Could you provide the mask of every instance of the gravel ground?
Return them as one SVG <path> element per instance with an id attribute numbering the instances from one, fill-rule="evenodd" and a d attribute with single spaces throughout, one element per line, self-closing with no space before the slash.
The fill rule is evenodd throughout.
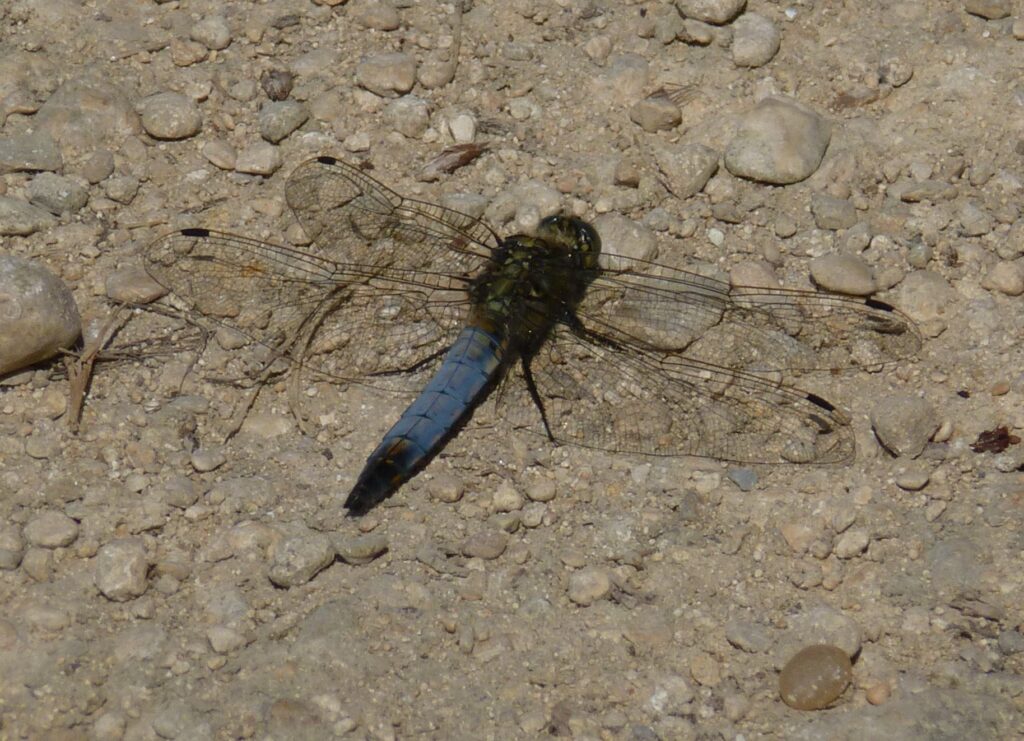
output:
<path id="1" fill-rule="evenodd" d="M 505 234 L 529 229 L 560 208 L 596 221 L 606 244 L 747 283 L 819 286 L 891 301 L 918 322 L 925 342 L 917 356 L 880 369 L 796 380 L 847 409 L 857 433 L 858 459 L 846 467 L 740 467 L 695 459 L 647 459 L 553 446 L 505 427 L 489 408 L 426 471 L 365 519 L 345 519 L 341 504 L 363 461 L 407 400 L 369 389 L 314 387 L 317 426 L 303 435 L 289 413 L 284 383 L 267 387 L 228 444 L 218 437 L 248 392 L 209 381 L 238 351 L 220 334 L 195 367 L 195 334 L 148 346 L 155 357 L 97 364 L 77 436 L 70 431 L 69 381 L 54 363 L 12 373 L 0 390 L 0 737 L 58 739 L 350 738 L 829 739 L 1009 738 L 1024 735 L 1024 448 L 1014 432 L 1024 428 L 1024 281 L 1022 20 L 1007 0 L 808 2 L 544 0 L 475 1 L 458 21 L 454 6 L 425 0 L 276 1 L 8 0 L 0 4 L 0 242 L 0 271 L 0 369 L 20 368 L 66 343 L 80 318 L 88 339 L 115 317 L 118 347 L 183 325 L 151 311 L 116 311 L 115 300 L 150 302 L 158 294 L 141 269 L 140 249 L 170 227 L 209 226 L 282 242 L 303 238 L 283 199 L 283 182 L 297 164 L 319 153 L 372 164 L 374 175 L 402 192 L 483 215 Z M 784 678 L 813 710 L 780 696 L 780 670 L 810 644 L 835 659 L 838 698 L 819 697 L 812 675 L 827 665 L 791 666 Z M 487 149 L 451 174 L 427 167 L 446 147 L 478 143 Z"/>

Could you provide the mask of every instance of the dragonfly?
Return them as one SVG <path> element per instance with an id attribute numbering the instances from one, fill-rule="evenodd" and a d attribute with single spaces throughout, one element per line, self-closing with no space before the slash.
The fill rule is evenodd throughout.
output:
<path id="1" fill-rule="evenodd" d="M 265 351 L 265 358 L 333 382 L 389 386 L 391 379 L 429 373 L 430 379 L 371 453 L 343 504 L 350 515 L 362 515 L 389 497 L 426 466 L 469 421 L 482 401 L 491 396 L 503 425 L 534 431 L 552 441 L 622 454 L 705 457 L 740 463 L 838 464 L 852 461 L 856 450 L 850 417 L 832 402 L 788 383 L 789 374 L 881 365 L 916 353 L 922 340 L 914 322 L 887 302 L 808 290 L 737 286 L 669 265 L 602 252 L 600 235 L 588 221 L 560 213 L 543 219 L 534 233 L 501 237 L 482 219 L 396 193 L 356 166 L 326 154 L 301 163 L 286 180 L 285 197 L 310 242 L 303 247 L 278 244 L 205 228 L 186 228 L 161 236 L 144 251 L 145 269 L 193 312 L 230 328 Z"/>

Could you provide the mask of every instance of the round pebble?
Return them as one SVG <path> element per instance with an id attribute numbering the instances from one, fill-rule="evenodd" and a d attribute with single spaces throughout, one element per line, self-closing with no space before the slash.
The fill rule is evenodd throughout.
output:
<path id="1" fill-rule="evenodd" d="M 827 121 L 809 108 L 792 99 L 780 97 L 770 97 L 763 100 L 740 120 L 738 131 L 727 147 L 724 161 L 728 170 L 736 176 L 767 183 L 781 185 L 794 183 L 806 179 L 818 168 L 831 138 L 831 127 Z"/>
<path id="2" fill-rule="evenodd" d="M 877 287 L 871 268 L 861 257 L 844 253 L 827 255 L 813 259 L 810 264 L 810 271 L 812 279 L 816 284 L 829 291 L 857 296 L 866 296 L 872 294 Z"/>
<path id="3" fill-rule="evenodd" d="M 568 589 L 568 596 L 571 601 L 582 606 L 588 606 L 609 596 L 612 588 L 612 582 L 607 569 L 595 566 L 587 566 L 570 574 Z"/>
<path id="4" fill-rule="evenodd" d="M 301 530 L 286 536 L 273 547 L 272 561 L 268 573 L 271 582 L 280 587 L 288 588 L 302 585 L 310 581 L 317 573 L 331 564 L 335 557 L 335 550 L 327 534 L 306 530 Z"/>
<path id="5" fill-rule="evenodd" d="M 190 28 L 190 38 L 211 50 L 221 50 L 227 48 L 232 40 L 231 30 L 226 19 L 222 15 L 205 16 Z"/>
<path id="6" fill-rule="evenodd" d="M 1024 261 L 999 261 L 989 271 L 982 282 L 982 287 L 988 290 L 996 291 L 1005 295 L 1016 297 L 1024 294 Z"/>
<path id="7" fill-rule="evenodd" d="M 25 547 L 25 542 L 20 527 L 13 524 L 1 524 L 0 529 L 0 570 L 12 570 L 17 568 L 21 563 Z"/>
<path id="8" fill-rule="evenodd" d="M 152 279 L 146 270 L 137 264 L 114 270 L 107 278 L 105 282 L 105 292 L 107 297 L 114 301 L 134 305 L 150 304 L 168 293 L 165 288 Z"/>
<path id="9" fill-rule="evenodd" d="M 309 117 L 309 111 L 305 104 L 292 100 L 283 100 L 281 101 L 268 101 L 261 107 L 258 118 L 261 137 L 267 141 L 275 144 L 281 141 L 307 121 Z"/>
<path id="10" fill-rule="evenodd" d="M 48 172 L 42 172 L 30 181 L 26 189 L 30 203 L 55 215 L 60 215 L 66 213 L 75 213 L 82 209 L 88 201 L 89 196 L 87 188 L 76 179 L 72 177 L 63 176 Z"/>
<path id="11" fill-rule="evenodd" d="M 81 319 L 71 293 L 61 280 L 44 267 L 20 257 L 0 254 L 0 376 L 51 357 L 61 349 L 71 347 L 81 334 Z"/>
<path id="12" fill-rule="evenodd" d="M 727 23 L 735 18 L 744 8 L 747 0 L 676 0 L 676 7 L 683 16 L 718 25 Z"/>
<path id="13" fill-rule="evenodd" d="M 769 19 L 757 13 L 745 13 L 732 24 L 733 32 L 732 55 L 734 64 L 741 67 L 756 68 L 768 63 L 778 52 L 781 44 L 781 33 L 776 25 Z"/>
<path id="14" fill-rule="evenodd" d="M 339 558 L 351 565 L 361 565 L 371 562 L 388 551 L 389 546 L 387 536 L 381 533 L 371 533 L 366 535 L 353 537 L 335 537 L 334 542 L 335 551 Z"/>
<path id="15" fill-rule="evenodd" d="M 45 511 L 38 514 L 29 521 L 24 530 L 24 536 L 30 544 L 47 548 L 65 547 L 73 543 L 78 536 L 79 528 L 76 522 L 61 512 L 53 511 Z"/>
<path id="16" fill-rule="evenodd" d="M 682 120 L 682 114 L 678 105 L 667 96 L 662 94 L 656 94 L 640 100 L 631 107 L 629 113 L 630 119 L 645 131 L 652 132 L 671 130 L 680 124 Z"/>
<path id="17" fill-rule="evenodd" d="M 801 650 L 787 662 L 779 676 L 779 692 L 784 702 L 791 707 L 801 710 L 817 710 L 830 706 L 846 689 L 852 680 L 852 666 L 849 656 L 835 645 L 813 645 Z"/>
<path id="18" fill-rule="evenodd" d="M 880 400 L 874 407 L 870 415 L 873 428 L 880 443 L 893 454 L 913 458 L 918 456 L 939 427 L 940 421 L 937 411 L 931 403 L 917 394 L 893 394 Z"/>
<path id="19" fill-rule="evenodd" d="M 151 96 L 143 101 L 142 110 L 142 124 L 147 133 L 157 139 L 168 140 L 179 140 L 193 136 L 199 132 L 202 124 L 202 116 L 197 106 L 191 98 L 177 93 L 165 92 Z"/>
<path id="20" fill-rule="evenodd" d="M 283 161 L 279 150 L 276 146 L 264 141 L 260 141 L 246 147 L 237 154 L 235 168 L 237 172 L 267 176 L 271 175 L 282 167 Z"/>
<path id="21" fill-rule="evenodd" d="M 476 533 L 465 540 L 460 551 L 466 556 L 490 560 L 498 558 L 505 550 L 508 544 L 508 534 L 500 530 L 487 530 Z"/>
<path id="22" fill-rule="evenodd" d="M 147 576 L 149 564 L 144 543 L 140 538 L 123 538 L 109 542 L 101 547 L 96 556 L 94 579 L 96 586 L 104 596 L 113 601 L 121 602 L 131 600 L 144 594 L 147 588 Z"/>
<path id="23" fill-rule="evenodd" d="M 55 225 L 56 221 L 52 214 L 45 210 L 31 205 L 25 201 L 0 195 L 0 236 L 26 236 Z"/>
<path id="24" fill-rule="evenodd" d="M 400 51 L 372 56 L 360 62 L 356 69 L 356 82 L 362 87 L 382 97 L 393 97 L 407 93 L 412 89 L 416 79 L 416 61 L 410 56 Z"/>

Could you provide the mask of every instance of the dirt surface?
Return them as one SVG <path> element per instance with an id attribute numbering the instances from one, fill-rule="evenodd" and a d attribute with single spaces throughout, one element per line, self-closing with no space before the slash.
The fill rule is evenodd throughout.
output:
<path id="1" fill-rule="evenodd" d="M 316 424 L 304 435 L 290 416 L 285 383 L 268 385 L 228 444 L 219 439 L 248 392 L 209 380 L 239 349 L 219 335 L 196 364 L 194 335 L 177 339 L 185 349 L 129 362 L 97 364 L 77 436 L 68 431 L 68 381 L 51 366 L 21 374 L 0 389 L 0 738 L 348 738 L 867 739 L 1009 738 L 1024 735 L 1024 478 L 1018 432 L 1024 425 L 1024 284 L 1022 24 L 996 2 L 749 3 L 744 23 L 687 24 L 669 3 L 560 0 L 473 3 L 457 25 L 453 6 L 431 2 L 315 4 L 307 0 L 190 2 L 11 0 L 0 5 L 0 144 L 25 149 L 29 165 L 0 169 L 0 197 L 36 205 L 31 226 L 0 238 L 0 249 L 45 264 L 72 289 L 89 335 L 116 312 L 109 295 L 146 294 L 140 250 L 168 228 L 205 225 L 284 243 L 304 241 L 282 195 L 290 171 L 321 153 L 372 165 L 372 174 L 402 193 L 481 213 L 503 234 L 524 230 L 552 211 L 630 219 L 657 259 L 735 278 L 759 276 L 807 289 L 814 263 L 826 281 L 864 280 L 921 325 L 922 351 L 880 370 L 794 379 L 849 412 L 860 450 L 850 466 L 739 466 L 690 458 L 644 459 L 555 446 L 508 428 L 490 407 L 424 472 L 364 519 L 346 519 L 341 504 L 368 454 L 408 401 L 404 396 L 320 384 L 300 390 Z M 734 176 L 724 165 L 707 180 L 672 169 L 674 152 L 712 152 L 717 163 L 767 95 L 796 100 L 831 129 L 824 158 L 802 182 L 773 186 Z M 854 656 L 852 685 L 825 710 L 797 711 L 779 699 L 779 670 L 801 647 L 824 642 Z M 472 163 L 430 182 L 420 172 L 447 147 L 472 140 L 487 147 Z M 182 322 L 135 310 L 113 345 L 160 334 Z M 872 426 L 907 444 L 898 458 L 880 446 Z M 24 137 L 41 134 L 50 141 L 26 149 Z M 855 262 L 813 263 L 834 254 Z"/>

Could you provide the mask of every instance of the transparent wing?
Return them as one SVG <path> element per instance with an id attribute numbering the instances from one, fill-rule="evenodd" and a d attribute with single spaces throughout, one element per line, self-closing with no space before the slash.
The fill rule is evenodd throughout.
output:
<path id="1" fill-rule="evenodd" d="M 603 269 L 595 276 L 577 313 L 585 324 L 611 340 L 640 348 L 677 354 L 730 369 L 752 372 L 831 370 L 876 365 L 911 356 L 921 347 L 921 335 L 912 320 L 884 302 L 811 291 L 734 286 L 700 275 L 639 260 L 607 256 L 614 269 Z"/>
<path id="2" fill-rule="evenodd" d="M 466 319 L 467 306 L 462 277 L 438 273 L 343 264 L 313 252 L 204 229 L 185 229 L 163 236 L 148 247 L 143 258 L 148 272 L 194 311 L 235 330 L 270 351 L 269 361 L 280 356 L 337 380 L 355 381 L 379 374 L 403 370 L 425 362 L 448 346 Z"/>
<path id="3" fill-rule="evenodd" d="M 290 176 L 286 185 L 286 198 L 308 236 L 316 243 L 323 254 L 342 262 L 409 270 L 429 270 L 453 273 L 471 272 L 478 267 L 482 259 L 488 259 L 500 241 L 494 232 L 481 220 L 438 205 L 406 198 L 389 189 L 359 169 L 333 157 L 321 156 L 302 163 Z"/>
<path id="4" fill-rule="evenodd" d="M 585 331 L 581 334 L 560 323 L 531 362 L 531 370 L 554 439 L 600 450 L 667 456 L 691 455 L 745 463 L 837 463 L 851 460 L 855 454 L 855 441 L 846 415 L 815 395 L 774 383 L 757 376 L 674 355 L 613 343 Z M 515 425 L 545 433 L 539 412 L 530 401 L 524 383 L 512 384 L 502 411 Z"/>

